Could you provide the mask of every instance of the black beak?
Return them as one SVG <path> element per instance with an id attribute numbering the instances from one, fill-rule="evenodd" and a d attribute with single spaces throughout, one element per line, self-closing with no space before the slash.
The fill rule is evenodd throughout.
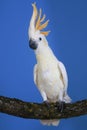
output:
<path id="1" fill-rule="evenodd" d="M 29 47 L 35 50 L 36 48 L 37 50 L 37 44 L 34 40 L 30 39 L 29 42 Z"/>

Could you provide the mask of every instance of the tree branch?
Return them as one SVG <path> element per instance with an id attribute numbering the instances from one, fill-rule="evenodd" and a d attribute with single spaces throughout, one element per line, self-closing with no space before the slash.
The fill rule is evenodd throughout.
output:
<path id="1" fill-rule="evenodd" d="M 25 102 L 18 99 L 5 97 L 1 96 L 0 97 L 0 112 L 15 116 L 24 118 L 39 119 L 56 119 L 67 118 L 83 115 L 87 114 L 87 100 L 84 100 L 73 103 L 65 104 L 65 106 L 63 112 L 60 112 L 58 109 L 58 103 L 52 103 L 50 104 L 50 108 L 48 108 L 45 104 Z"/>

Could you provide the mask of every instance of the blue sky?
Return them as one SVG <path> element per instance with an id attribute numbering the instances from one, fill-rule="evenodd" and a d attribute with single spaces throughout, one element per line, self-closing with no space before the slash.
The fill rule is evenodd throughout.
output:
<path id="1" fill-rule="evenodd" d="M 42 102 L 42 98 L 33 81 L 33 68 L 36 61 L 35 56 L 33 50 L 30 49 L 28 45 L 28 27 L 29 23 L 32 13 L 32 8 L 31 3 L 35 2 L 32 0 L 7 0 L 9 1 L 4 0 L 0 0 L 0 95 L 18 98 L 25 101 L 36 102 Z M 51 30 L 51 32 L 47 38 L 50 46 L 58 59 L 62 61 L 65 65 L 68 73 L 69 81 L 69 87 L 68 92 L 73 102 L 78 100 L 87 99 L 87 81 L 86 77 L 87 73 L 87 0 L 72 0 L 74 1 L 66 0 L 36 0 L 38 8 L 42 8 L 43 11 L 50 20 L 49 24 L 47 28 Z M 63 129 L 78 130 L 87 129 L 87 116 L 83 116 L 74 118 L 67 119 L 67 120 L 63 119 L 58 127 L 50 127 L 45 126 L 41 125 L 38 120 L 31 120 L 19 118 L 11 116 L 4 114 L 0 114 L 0 130 L 13 130 L 17 129 L 22 130 L 26 129 L 27 130 L 35 130 L 33 129 L 47 130 L 50 128 L 50 130 L 65 130 Z"/>

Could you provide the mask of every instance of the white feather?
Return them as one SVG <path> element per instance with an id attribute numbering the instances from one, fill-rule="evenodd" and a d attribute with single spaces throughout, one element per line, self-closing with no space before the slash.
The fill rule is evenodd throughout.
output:
<path id="1" fill-rule="evenodd" d="M 71 98 L 69 97 L 67 93 L 68 81 L 68 77 L 64 64 L 62 62 L 58 61 L 58 65 L 60 70 L 63 77 L 64 87 L 65 85 L 64 89 L 64 93 L 63 100 L 65 103 L 70 103 L 71 102 Z"/>
<path id="2" fill-rule="evenodd" d="M 58 61 L 58 65 L 60 70 L 63 77 L 63 79 L 65 87 L 66 89 L 68 86 L 68 77 L 64 64 L 62 62 Z"/>

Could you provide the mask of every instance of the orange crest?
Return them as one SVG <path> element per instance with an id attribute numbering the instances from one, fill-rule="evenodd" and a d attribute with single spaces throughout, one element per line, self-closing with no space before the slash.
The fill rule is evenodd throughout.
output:
<path id="1" fill-rule="evenodd" d="M 43 15 L 41 18 L 42 13 L 42 9 L 39 10 L 39 14 L 36 6 L 36 3 L 34 3 L 32 4 L 34 13 L 36 18 L 35 27 L 36 30 L 40 30 L 40 33 L 46 36 L 48 35 L 50 31 L 41 31 L 45 28 L 46 28 L 49 22 L 49 20 L 45 21 L 47 22 L 41 23 L 45 20 L 46 16 L 47 15 Z"/>

